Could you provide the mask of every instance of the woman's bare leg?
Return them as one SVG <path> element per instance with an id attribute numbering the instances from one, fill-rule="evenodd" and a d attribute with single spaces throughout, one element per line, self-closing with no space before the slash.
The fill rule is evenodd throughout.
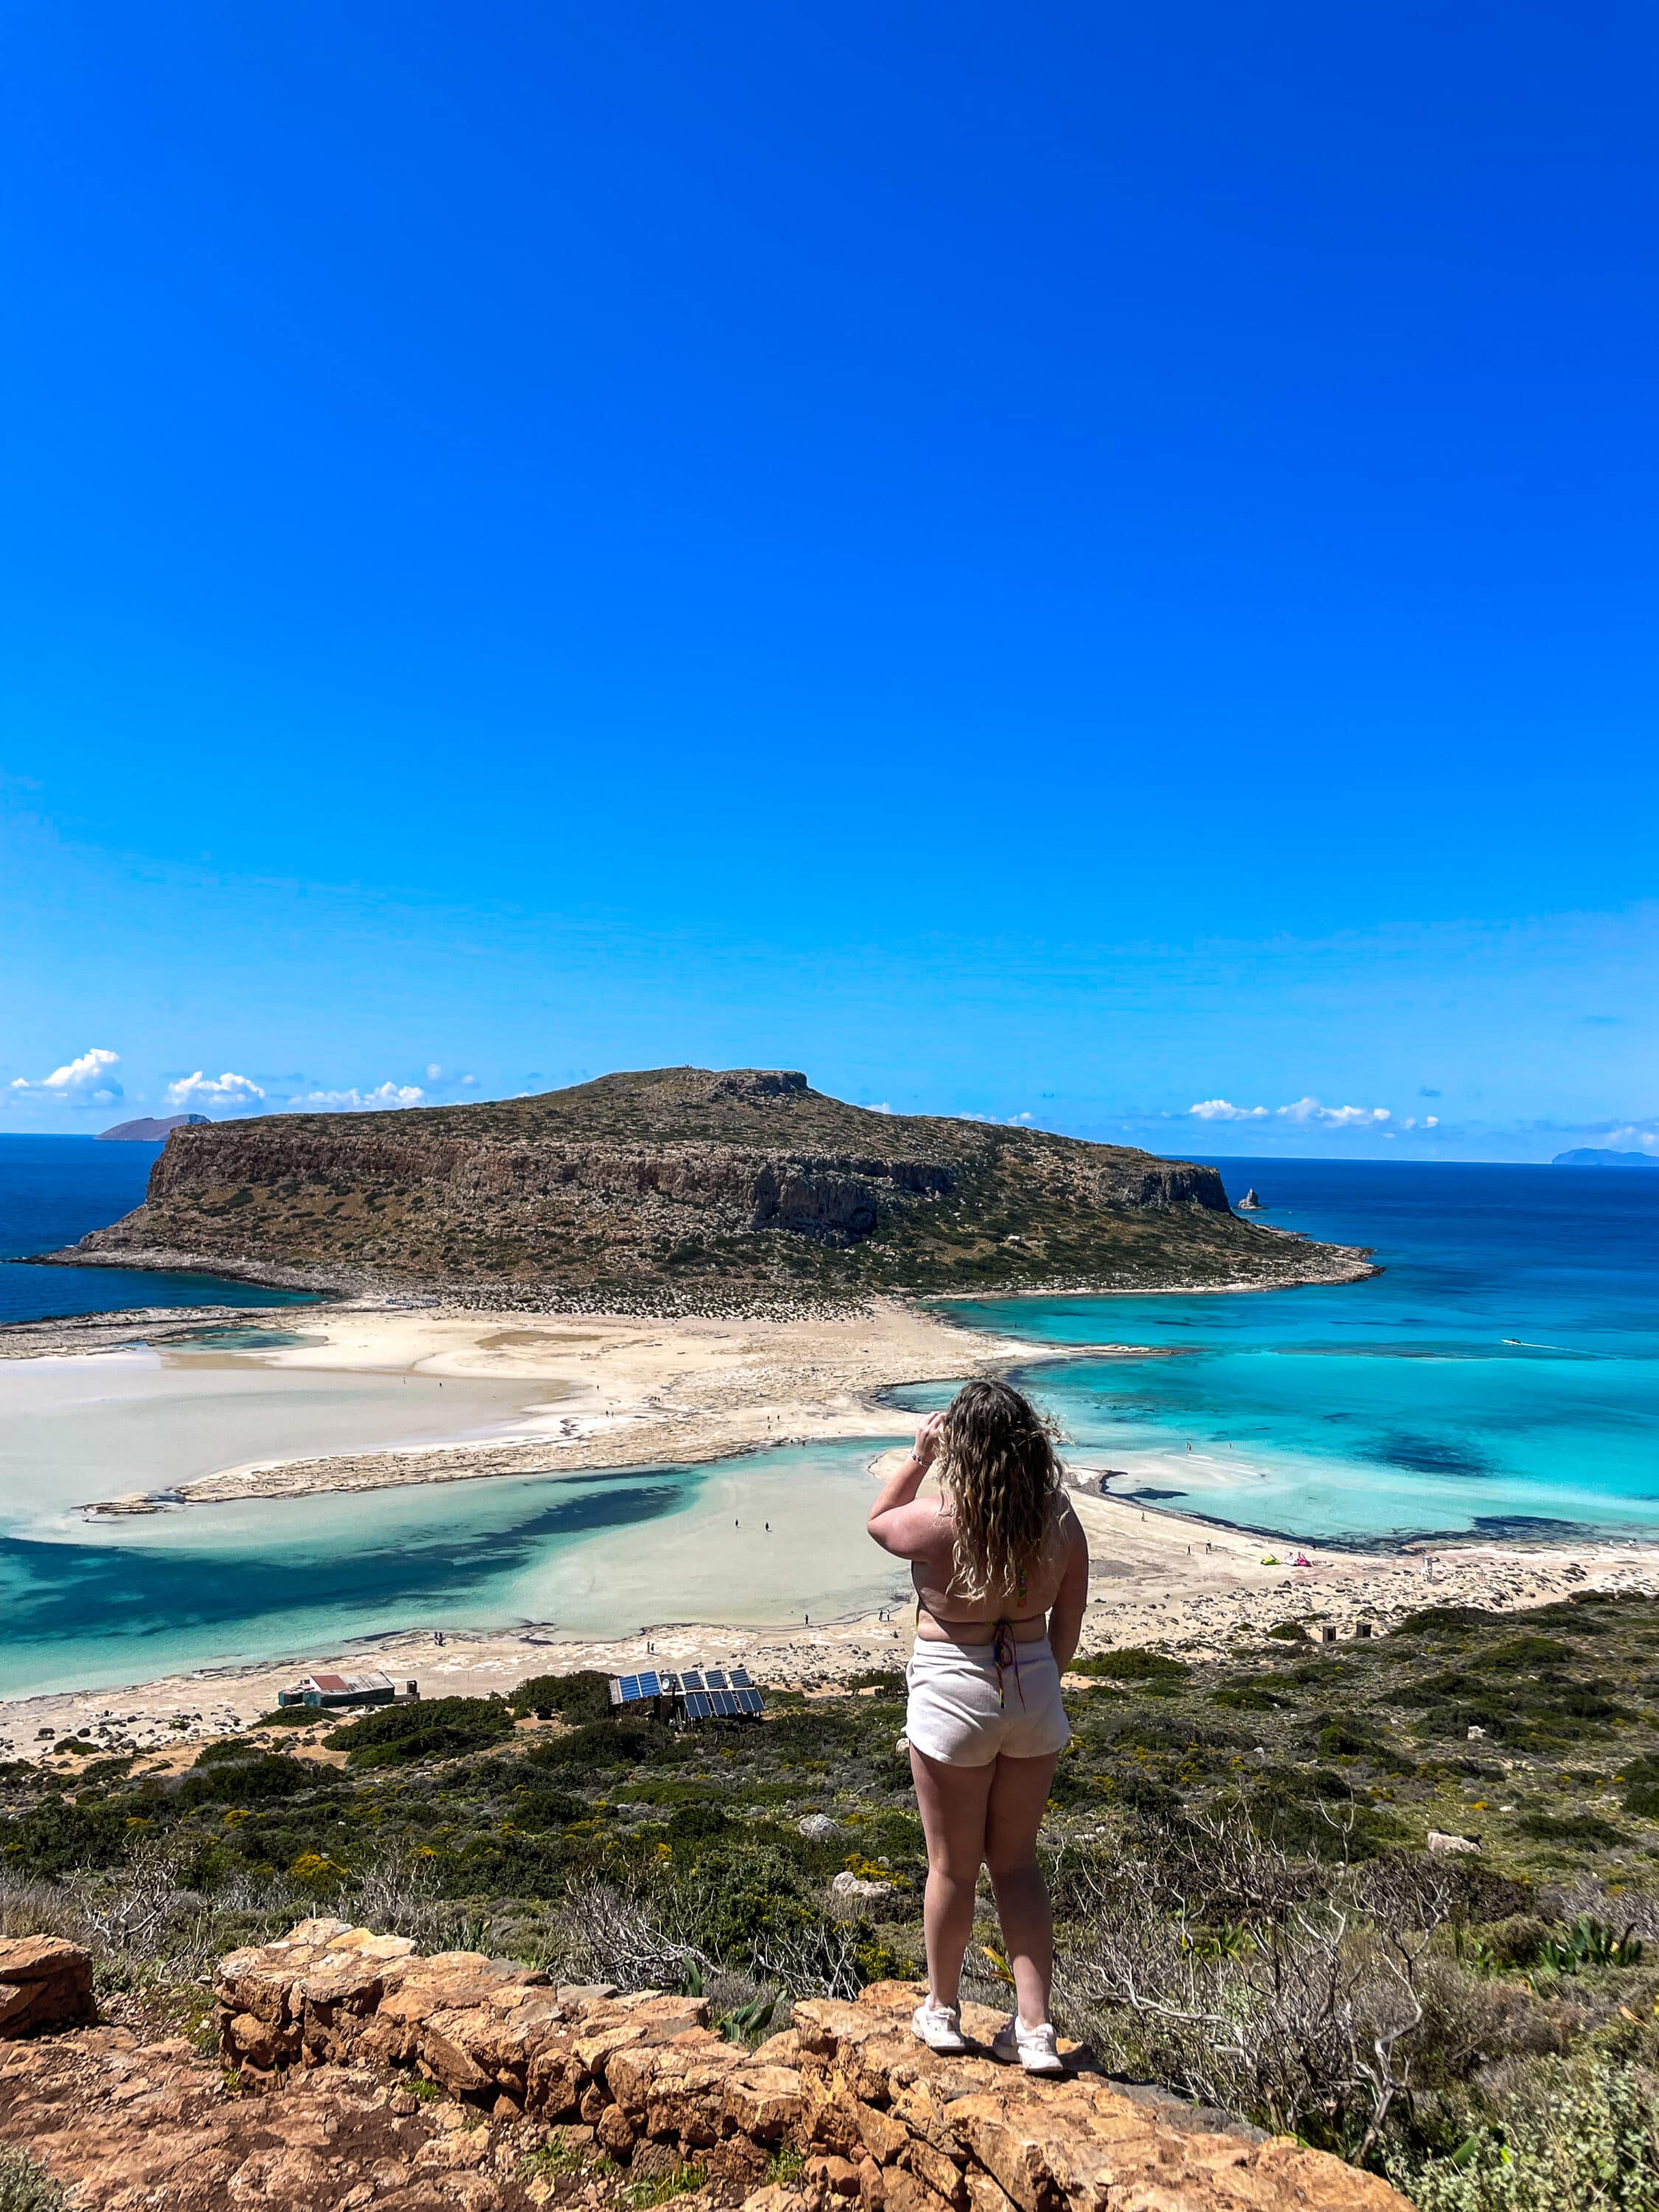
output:
<path id="1" fill-rule="evenodd" d="M 1058 1754 L 1031 1758 L 998 1757 L 986 1811 L 985 1854 L 1017 1996 L 1019 2019 L 1029 2028 L 1048 2021 L 1053 1958 L 1052 1913 L 1036 1853 L 1036 1838 L 1049 1794 Z"/>
<path id="2" fill-rule="evenodd" d="M 926 1756 L 911 1746 L 910 1759 L 928 1853 L 924 1921 L 931 2000 L 951 2008 L 958 2004 L 962 1963 L 972 1928 L 978 1871 L 986 1856 L 987 1810 L 997 1762 L 978 1766 L 950 1765 Z"/>

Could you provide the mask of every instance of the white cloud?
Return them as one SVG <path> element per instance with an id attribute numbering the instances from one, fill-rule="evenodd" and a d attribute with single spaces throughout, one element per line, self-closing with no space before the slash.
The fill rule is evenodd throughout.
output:
<path id="1" fill-rule="evenodd" d="M 35 1083 L 25 1079 L 15 1079 L 9 1088 L 14 1096 L 52 1099 L 71 1104 L 111 1104 L 123 1098 L 123 1085 L 110 1073 L 118 1062 L 119 1054 L 106 1048 L 92 1048 Z"/>
<path id="2" fill-rule="evenodd" d="M 1622 1125 L 1607 1132 L 1607 1148 L 1612 1149 L 1640 1149 L 1650 1152 L 1659 1151 L 1659 1124 L 1649 1122 Z"/>
<path id="3" fill-rule="evenodd" d="M 443 1077 L 443 1070 L 441 1064 L 434 1062 L 427 1065 L 426 1073 L 428 1080 L 435 1082 Z"/>
<path id="4" fill-rule="evenodd" d="M 871 1102 L 862 1109 L 890 1115 L 894 1109 L 888 1102 Z"/>
<path id="5" fill-rule="evenodd" d="M 264 1102 L 267 1093 L 249 1078 L 228 1071 L 210 1079 L 200 1069 L 191 1075 L 168 1085 L 165 1103 L 176 1110 L 237 1112 L 252 1110 Z"/>
<path id="6" fill-rule="evenodd" d="M 1420 1125 L 1424 1129 L 1431 1129 L 1438 1127 L 1438 1116 L 1428 1115 L 1422 1118 Z M 1413 1131 L 1420 1126 L 1417 1116 L 1407 1116 L 1401 1127 L 1405 1130 Z"/>
<path id="7" fill-rule="evenodd" d="M 289 1104 L 295 1109 L 329 1111 L 382 1110 L 417 1106 L 426 1102 L 425 1091 L 414 1085 L 398 1086 L 388 1081 L 375 1089 L 365 1091 L 356 1088 L 338 1091 L 316 1091 L 291 1098 Z"/>
<path id="8" fill-rule="evenodd" d="M 1029 1127 L 1035 1126 L 1035 1116 L 1027 1110 L 1004 1117 L 981 1112 L 969 1111 L 959 1115 L 954 1118 L 994 1126 Z M 869 1110 L 890 1111 L 890 1109 L 884 1106 Z"/>
<path id="9" fill-rule="evenodd" d="M 1308 1095 L 1293 1103 L 1276 1109 L 1277 1115 L 1302 1125 L 1331 1127 L 1376 1127 L 1392 1119 L 1389 1109 L 1379 1107 L 1368 1109 L 1355 1106 L 1326 1107 L 1316 1098 Z"/>
<path id="10" fill-rule="evenodd" d="M 1267 1117 L 1268 1111 L 1267 1108 L 1261 1106 L 1247 1109 L 1235 1105 L 1224 1098 L 1217 1097 L 1195 1103 L 1187 1109 L 1188 1115 L 1210 1121 L 1231 1121 Z"/>

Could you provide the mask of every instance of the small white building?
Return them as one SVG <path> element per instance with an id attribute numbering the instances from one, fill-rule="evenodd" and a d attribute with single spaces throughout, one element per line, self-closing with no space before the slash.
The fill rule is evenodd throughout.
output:
<path id="1" fill-rule="evenodd" d="M 295 1687 L 278 1692 L 278 1704 L 280 1707 L 307 1706 L 325 1709 L 383 1705 L 418 1700 L 418 1684 L 413 1680 L 395 1680 L 379 1672 L 344 1674 L 330 1671 L 307 1674 Z"/>

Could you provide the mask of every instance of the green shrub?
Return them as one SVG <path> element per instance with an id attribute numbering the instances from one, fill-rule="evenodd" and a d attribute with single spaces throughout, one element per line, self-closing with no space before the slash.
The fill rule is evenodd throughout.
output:
<path id="1" fill-rule="evenodd" d="M 1535 1949 L 1534 1962 L 1540 1969 L 1559 1975 L 1574 1975 L 1587 1967 L 1632 1967 L 1641 1964 L 1645 1946 L 1628 1930 L 1620 1935 L 1594 1916 L 1583 1915 L 1546 1938 Z"/>
<path id="2" fill-rule="evenodd" d="M 195 1759 L 192 1771 L 218 1765 L 245 1761 L 264 1755 L 262 1747 L 250 1744 L 241 1737 L 238 1736 L 211 1742 L 204 1747 Z"/>
<path id="3" fill-rule="evenodd" d="M 303 1762 L 278 1753 L 256 1752 L 236 1761 L 215 1762 L 202 1771 L 202 1761 L 184 1778 L 177 1796 L 181 1808 L 214 1802 L 243 1805 L 288 1798 L 335 1784 L 334 1771 L 318 1764 Z"/>
<path id="4" fill-rule="evenodd" d="M 1450 2155 L 1425 2160 L 1389 2160 L 1389 2175 L 1419 2212 L 1655 2212 L 1659 2206 L 1659 2097 L 1651 2081 L 1630 2069 L 1593 2062 L 1573 2067 L 1539 2067 L 1537 2088 L 1506 2098 L 1498 2124 L 1478 2128 Z"/>
<path id="5" fill-rule="evenodd" d="M 1211 1702 L 1224 1708 L 1250 1711 L 1267 1711 L 1278 1710 L 1291 1704 L 1291 1700 L 1261 1682 L 1246 1679 L 1224 1685 L 1209 1693 Z"/>
<path id="6" fill-rule="evenodd" d="M 0 2145 L 0 2212 L 63 2212 L 68 2202 L 63 2187 L 53 2179 L 46 2167 L 21 2148 Z"/>
<path id="7" fill-rule="evenodd" d="M 666 1832 L 671 1844 L 701 1843 L 726 1835 L 732 1830 L 734 1825 L 720 1804 L 708 1802 L 684 1804 L 673 1812 L 667 1823 Z"/>
<path id="8" fill-rule="evenodd" d="M 1073 1662 L 1071 1672 L 1096 1678 L 1121 1681 L 1146 1681 L 1159 1679 L 1169 1680 L 1186 1676 L 1190 1671 L 1184 1663 L 1151 1650 L 1127 1648 L 1119 1650 L 1100 1653 Z"/>
<path id="9" fill-rule="evenodd" d="M 1390 1635 L 1395 1638 L 1462 1632 L 1496 1626 L 1506 1617 L 1485 1609 L 1468 1606 L 1449 1605 L 1425 1607 L 1410 1614 L 1395 1626 Z"/>
<path id="10" fill-rule="evenodd" d="M 119 1810 L 107 1800 L 74 1804 L 54 1794 L 20 1817 L 0 1822 L 0 1864 L 9 1873 L 53 1879 L 76 1869 L 108 1868 L 121 1860 L 128 1841 L 127 1809 L 132 1801 L 129 1798 Z"/>
<path id="11" fill-rule="evenodd" d="M 510 1711 L 520 1718 L 536 1714 L 556 1713 L 571 1725 L 609 1719 L 614 1712 L 609 1695 L 609 1678 L 604 1672 L 590 1668 L 562 1674 L 549 1674 L 534 1676 L 520 1684 L 508 1698 Z"/>
<path id="12" fill-rule="evenodd" d="M 1570 1660 L 1576 1656 L 1571 1647 L 1555 1639 L 1528 1632 L 1493 1646 L 1482 1656 L 1485 1665 L 1501 1669 L 1530 1669 Z"/>
<path id="13" fill-rule="evenodd" d="M 351 1724 L 335 1729 L 324 1741 L 328 1748 L 346 1750 L 354 1766 L 377 1766 L 406 1763 L 485 1748 L 513 1732 L 511 1709 L 501 1699 L 449 1697 L 375 1709 Z"/>
<path id="14" fill-rule="evenodd" d="M 1612 1846 L 1629 1840 L 1622 1831 L 1598 1815 L 1581 1812 L 1562 1816 L 1540 1813 L 1523 1815 L 1516 1824 L 1521 1832 L 1539 1841 L 1573 1844 L 1586 1847 L 1594 1845 Z"/>
<path id="15" fill-rule="evenodd" d="M 511 1826 L 538 1830 L 559 1827 L 585 1818 L 589 1808 L 581 1799 L 565 1792 L 532 1787 L 515 1791 L 507 1814 Z"/>
<path id="16" fill-rule="evenodd" d="M 1275 1624 L 1265 1632 L 1269 1638 L 1287 1643 L 1303 1643 L 1308 1640 L 1307 1632 L 1302 1624 L 1295 1621 L 1286 1620 Z"/>
<path id="17" fill-rule="evenodd" d="M 319 1709 L 301 1705 L 278 1708 L 254 1720 L 249 1726 L 258 1728 L 304 1728 L 324 1717 Z"/>
<path id="18" fill-rule="evenodd" d="M 635 1765 L 651 1757 L 669 1732 L 643 1723 L 596 1722 L 584 1724 L 566 1735 L 554 1736 L 538 1745 L 533 1755 L 537 1764 L 550 1766 L 603 1767 Z"/>

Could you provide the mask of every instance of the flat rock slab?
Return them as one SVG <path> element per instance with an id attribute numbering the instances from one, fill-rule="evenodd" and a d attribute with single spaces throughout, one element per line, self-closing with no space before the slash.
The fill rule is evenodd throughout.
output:
<path id="1" fill-rule="evenodd" d="M 0 2039 L 14 2039 L 45 2028 L 58 2027 L 90 2021 L 94 2014 L 90 1956 L 78 1946 L 60 1938 L 33 1936 L 0 1942 Z"/>

